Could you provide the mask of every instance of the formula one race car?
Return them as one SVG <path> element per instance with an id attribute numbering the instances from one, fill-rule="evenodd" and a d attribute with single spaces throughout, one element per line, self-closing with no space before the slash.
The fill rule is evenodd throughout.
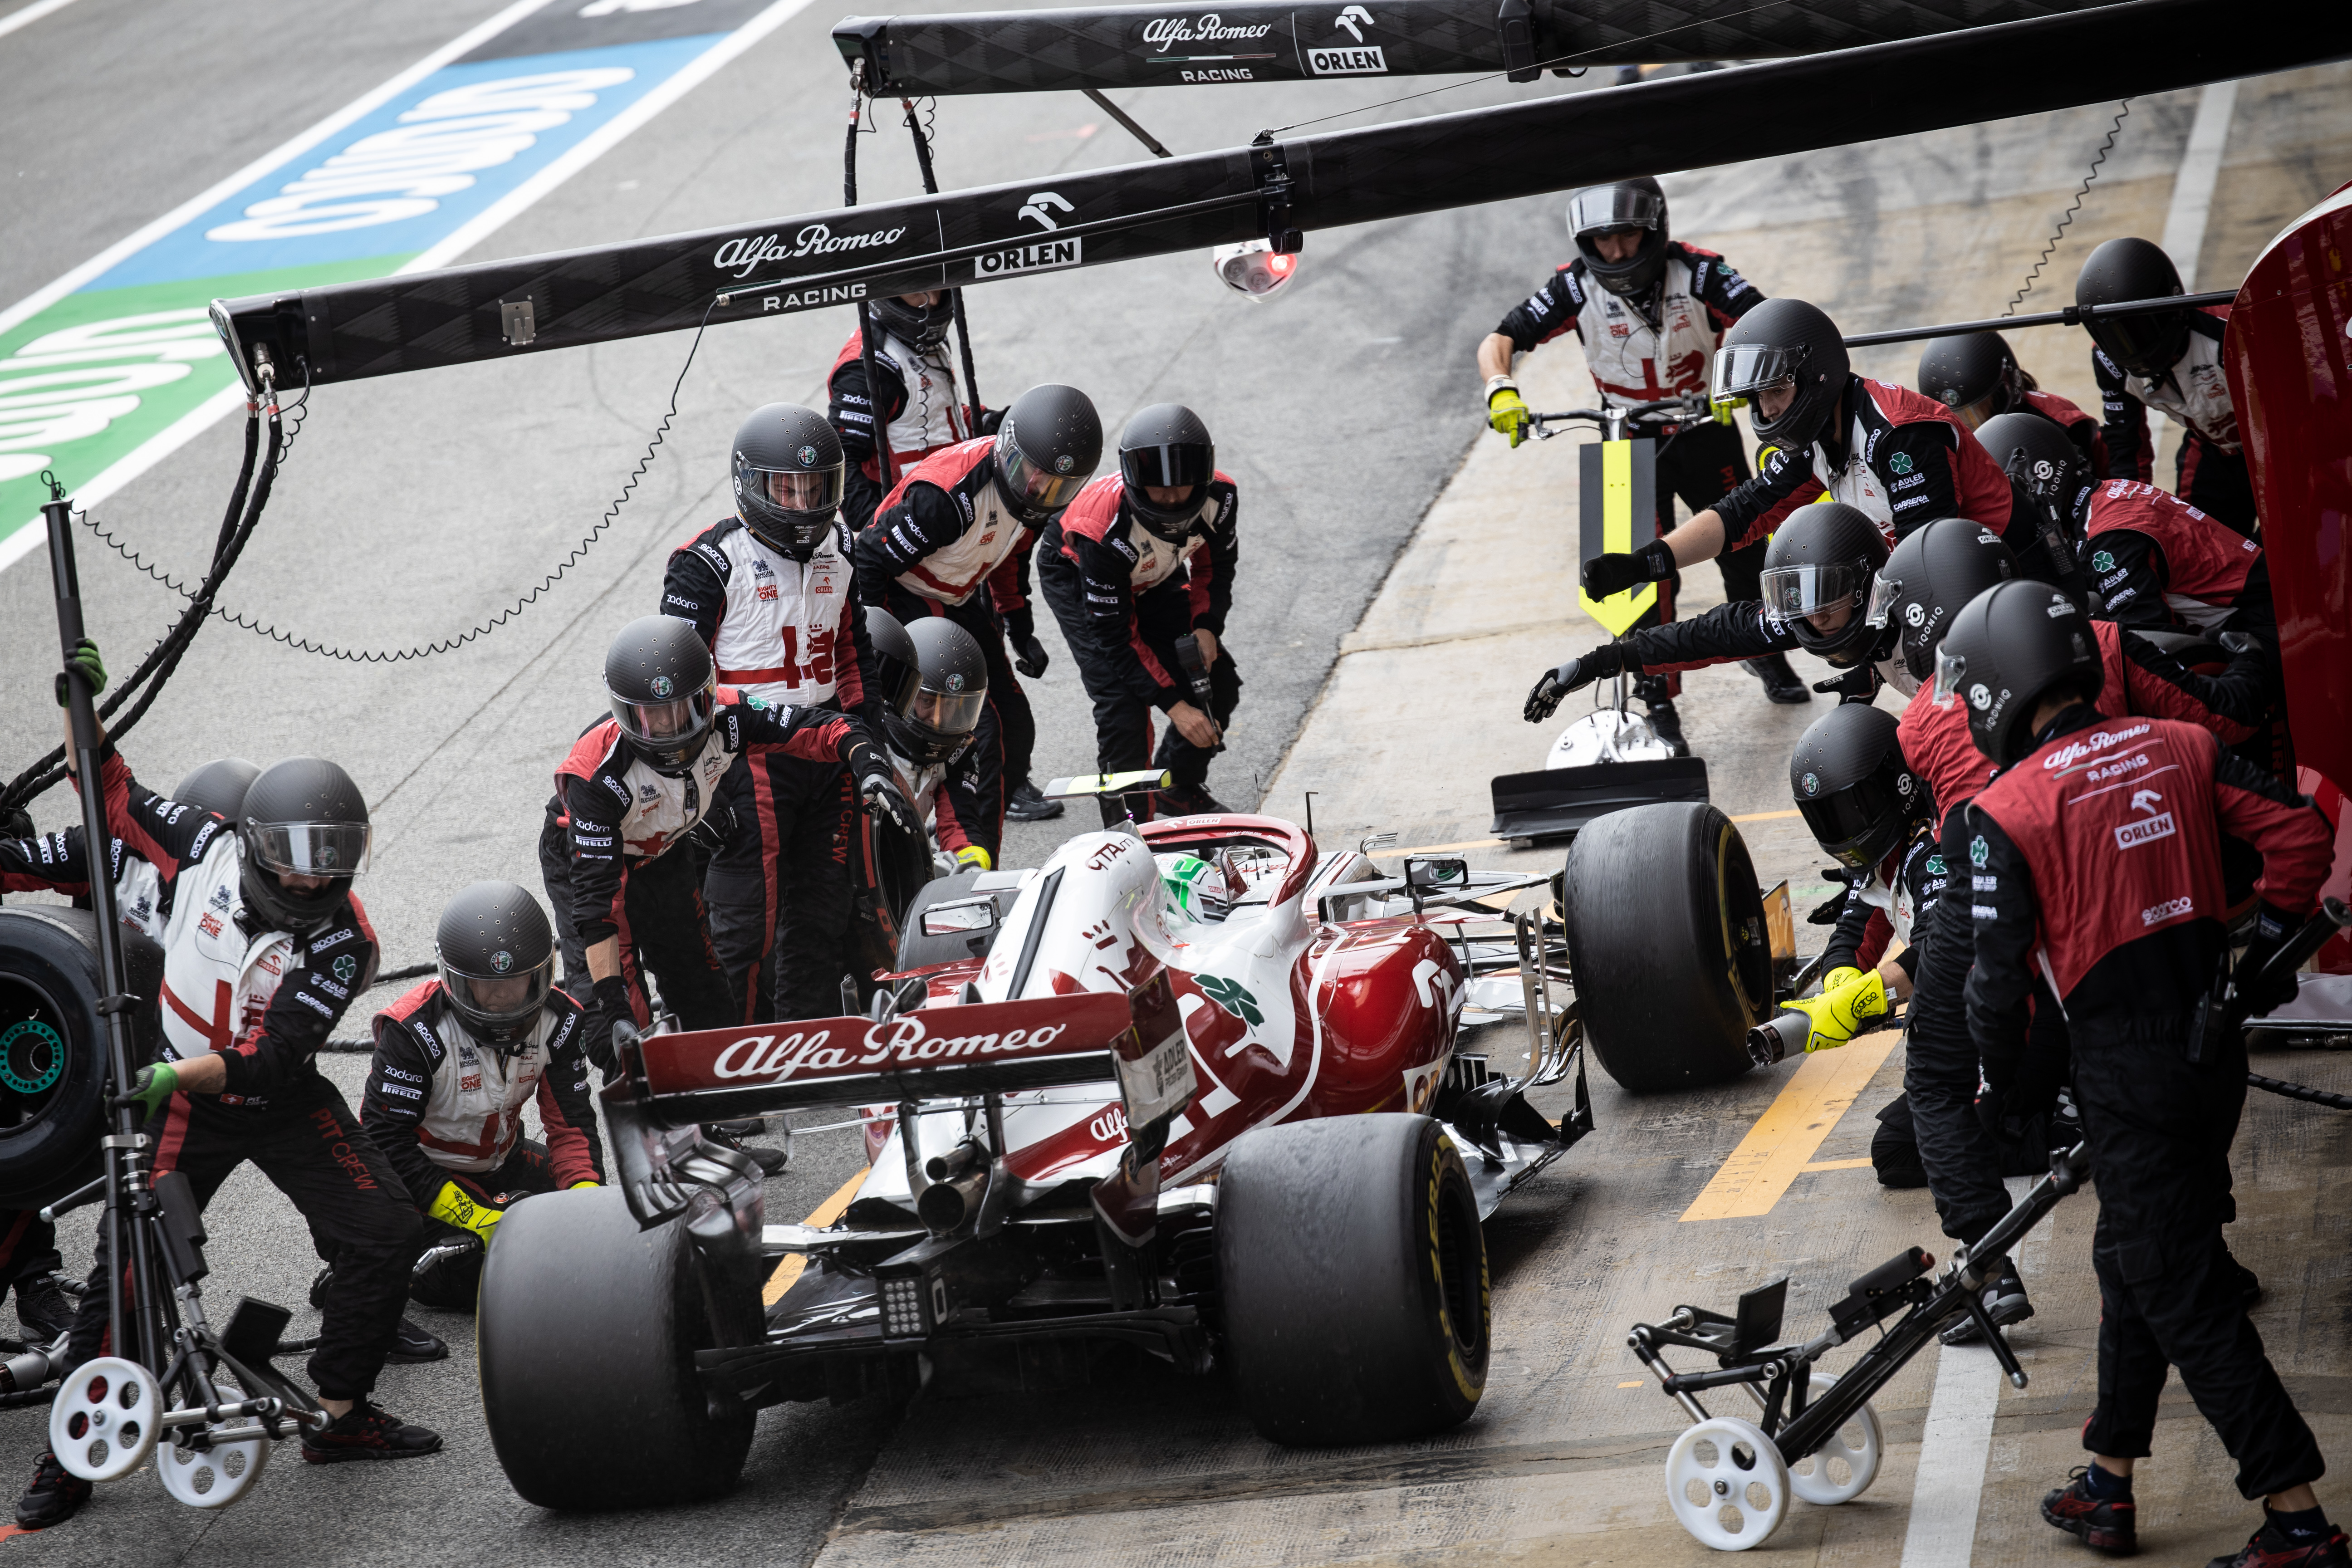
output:
<path id="1" fill-rule="evenodd" d="M 1491 1337 L 1482 1219 L 1591 1126 L 1574 1014 L 1551 995 L 1566 958 L 1554 924 L 1500 908 L 1552 879 L 1473 873 L 1462 859 L 1415 856 L 1388 878 L 1360 851 L 1323 854 L 1300 827 L 1267 816 L 1192 816 L 1072 837 L 1041 868 L 929 883 L 908 912 L 899 964 L 867 1016 L 622 1038 L 625 1074 L 603 1092 L 614 1146 L 615 1185 L 537 1196 L 510 1212 L 486 1262 L 479 1305 L 480 1386 L 497 1453 L 519 1492 L 542 1506 L 585 1509 L 673 1500 L 723 1490 L 740 1471 L 759 1406 L 951 1379 L 998 1388 L 1048 1387 L 1118 1341 L 1195 1373 L 1226 1363 L 1259 1430 L 1288 1444 L 1341 1444 L 1408 1437 L 1459 1424 L 1482 1394 Z M 758 1166 L 698 1131 L 715 1121 L 825 1105 L 874 1107 L 873 1168 L 836 1225 L 766 1224 Z M 1529 1031 L 1526 1071 L 1508 1078 L 1455 1046 L 1469 984 L 1507 973 Z M 1521 1091 L 1573 1072 L 1574 1109 L 1555 1125 Z M 803 1259 L 791 1287 L 763 1307 L 762 1289 L 786 1259 Z"/>

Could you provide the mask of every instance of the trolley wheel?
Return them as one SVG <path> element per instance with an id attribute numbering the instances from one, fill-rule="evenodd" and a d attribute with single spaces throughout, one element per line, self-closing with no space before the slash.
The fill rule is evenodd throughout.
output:
<path id="1" fill-rule="evenodd" d="M 51 1448 L 68 1473 L 90 1482 L 110 1481 L 124 1477 L 146 1462 L 155 1447 L 160 1406 L 155 1380 L 143 1365 L 118 1357 L 100 1357 L 88 1362 L 65 1379 L 50 1407 L 49 1434 Z"/>
<path id="2" fill-rule="evenodd" d="M 1717 1416 L 1692 1426 L 1675 1443 L 1665 1465 L 1669 1501 L 1679 1522 L 1696 1540 L 1718 1551 L 1743 1551 L 1760 1545 L 1770 1537 L 1788 1511 L 1791 1478 L 1776 1447 L 1757 1426 L 1739 1419 Z"/>
<path id="3" fill-rule="evenodd" d="M 1816 1505 L 1832 1506 L 1845 1503 L 1862 1495 L 1874 1481 L 1883 1458 L 1884 1443 L 1880 1424 L 1872 1406 L 1866 1402 L 1814 1453 L 1788 1465 L 1790 1488 L 1798 1498 Z M 1812 1377 L 1810 1398 L 1817 1401 L 1835 1384 L 1836 1378 L 1817 1374 Z"/>
<path id="4" fill-rule="evenodd" d="M 223 1510 L 241 1500 L 255 1486 L 266 1468 L 273 1443 L 268 1436 L 257 1435 L 200 1449 L 175 1442 L 158 1444 L 155 1467 L 167 1494 L 184 1505 L 205 1510 Z M 204 1430 L 213 1433 L 257 1425 L 250 1420 L 209 1424 Z"/>

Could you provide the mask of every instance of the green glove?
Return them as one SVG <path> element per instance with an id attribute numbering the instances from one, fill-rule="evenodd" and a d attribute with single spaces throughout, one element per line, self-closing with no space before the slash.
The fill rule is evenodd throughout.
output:
<path id="1" fill-rule="evenodd" d="M 1884 978 L 1872 969 L 1816 997 L 1791 1001 L 1786 1005 L 1807 1015 L 1812 1020 L 1805 1047 L 1808 1053 L 1843 1046 L 1858 1032 L 1864 1021 L 1885 1015 L 1890 1008 Z"/>
<path id="2" fill-rule="evenodd" d="M 118 1098 L 118 1105 L 138 1104 L 144 1108 L 144 1119 L 152 1119 L 178 1089 L 178 1074 L 170 1063 L 157 1063 L 140 1068 L 130 1092 Z"/>
<path id="3" fill-rule="evenodd" d="M 1514 448 L 1524 440 L 1528 411 L 1517 388 L 1507 384 L 1493 392 L 1487 401 L 1489 425 L 1496 432 L 1507 436 Z"/>
<path id="4" fill-rule="evenodd" d="M 107 675 L 97 646 L 90 638 L 79 639 L 67 663 L 67 671 L 79 673 L 88 684 L 93 698 L 105 689 Z M 69 705 L 68 674 L 61 671 L 56 679 L 57 703 L 62 708 Z"/>

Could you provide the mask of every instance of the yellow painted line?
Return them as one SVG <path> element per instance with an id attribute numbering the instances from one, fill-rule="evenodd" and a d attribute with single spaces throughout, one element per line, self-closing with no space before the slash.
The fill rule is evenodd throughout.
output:
<path id="1" fill-rule="evenodd" d="M 1781 1091 L 1684 1215 L 1684 1222 L 1759 1216 L 1770 1212 L 1895 1046 L 1900 1032 L 1885 1028 L 1844 1047 L 1807 1056 Z"/>
<path id="2" fill-rule="evenodd" d="M 1850 1169 L 1869 1168 L 1874 1163 L 1870 1158 L 1862 1158 L 1811 1163 L 1801 1168 L 1805 1172 L 1821 1172 Z"/>
<path id="3" fill-rule="evenodd" d="M 1800 816 L 1801 813 L 1796 809 L 1792 809 L 1734 816 L 1728 819 L 1735 824 L 1743 824 L 1791 818 Z"/>
<path id="4" fill-rule="evenodd" d="M 1621 1389 L 1646 1387 L 1644 1380 L 1634 1380 L 1626 1382 L 1621 1382 L 1616 1385 Z"/>
<path id="5" fill-rule="evenodd" d="M 861 1170 L 821 1204 L 803 1223 L 812 1226 L 822 1227 L 831 1226 L 838 1220 L 856 1197 L 869 1170 Z M 806 1266 L 805 1256 L 794 1255 L 784 1258 L 762 1291 L 763 1304 L 773 1306 L 798 1279 Z"/>

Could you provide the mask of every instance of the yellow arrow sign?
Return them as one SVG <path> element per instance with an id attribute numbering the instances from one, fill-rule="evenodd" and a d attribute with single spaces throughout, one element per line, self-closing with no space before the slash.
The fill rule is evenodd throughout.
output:
<path id="1" fill-rule="evenodd" d="M 1580 564 L 1601 553 L 1629 553 L 1656 538 L 1654 485 L 1655 441 L 1645 438 L 1603 442 L 1580 448 Z M 1579 605 L 1613 636 L 1622 636 L 1657 604 L 1657 584 L 1652 583 L 1597 600 L 1579 590 Z"/>

